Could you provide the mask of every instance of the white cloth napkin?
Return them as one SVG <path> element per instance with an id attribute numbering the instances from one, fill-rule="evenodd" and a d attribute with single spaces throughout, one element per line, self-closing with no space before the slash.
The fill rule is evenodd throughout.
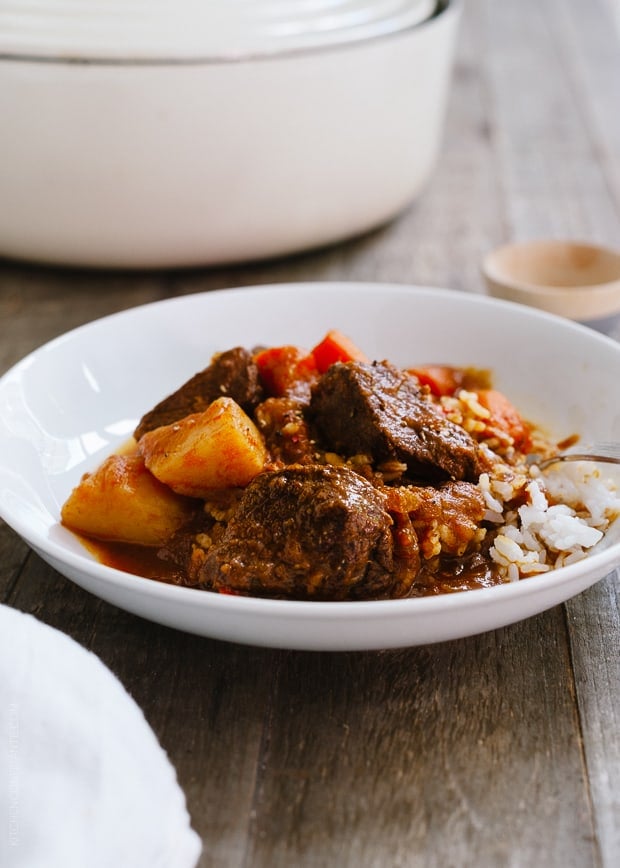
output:
<path id="1" fill-rule="evenodd" d="M 30 616 L 0 605 L 0 866 L 11 868 L 194 868 L 200 854 L 201 841 L 191 828 L 184 797 L 173 768 L 138 706 L 102 662 L 67 636 Z"/>

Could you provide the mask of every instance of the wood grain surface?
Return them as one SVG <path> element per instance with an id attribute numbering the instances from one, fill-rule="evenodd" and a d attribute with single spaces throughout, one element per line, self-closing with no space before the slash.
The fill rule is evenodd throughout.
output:
<path id="1" fill-rule="evenodd" d="M 368 653 L 305 653 L 250 648 L 194 637 L 141 620 L 94 598 L 52 571 L 5 525 L 0 526 L 0 600 L 56 626 L 99 655 L 138 702 L 176 768 L 195 827 L 204 840 L 201 868 L 358 868 L 477 866 L 615 866 L 620 864 L 620 614 L 617 573 L 564 605 L 521 623 L 477 637 L 420 648 Z M 620 43 L 612 6 L 601 0 L 503 0 L 466 0 L 441 155 L 434 177 L 420 198 L 388 226 L 338 246 L 276 261 L 216 269 L 134 273 L 72 270 L 5 261 L 0 264 L 0 372 L 49 339 L 89 320 L 149 301 L 217 288 L 300 280 L 391 281 L 481 291 L 480 258 L 503 241 L 540 236 L 571 237 L 620 245 Z"/>

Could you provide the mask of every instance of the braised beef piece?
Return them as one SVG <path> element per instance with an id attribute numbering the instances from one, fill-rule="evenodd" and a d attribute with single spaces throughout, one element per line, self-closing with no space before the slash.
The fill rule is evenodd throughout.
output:
<path id="1" fill-rule="evenodd" d="M 284 464 L 311 463 L 315 460 L 315 447 L 310 435 L 308 425 L 304 417 L 304 404 L 296 399 L 287 397 L 279 398 L 272 397 L 259 404 L 254 413 L 254 420 L 264 438 L 266 445 L 273 460 Z"/>
<path id="2" fill-rule="evenodd" d="M 204 559 L 204 549 L 201 545 L 201 539 L 204 535 L 211 541 L 215 521 L 202 510 L 195 515 L 193 519 L 180 529 L 163 545 L 157 551 L 157 557 L 171 568 L 176 570 L 178 576 L 183 577 L 176 583 L 188 586 L 197 586 L 200 580 L 197 576 L 196 562 Z"/>
<path id="3" fill-rule="evenodd" d="M 419 569 L 419 557 L 415 536 L 405 534 L 406 528 L 395 538 L 392 533 L 395 528 L 387 509 L 385 495 L 349 468 L 313 465 L 297 466 L 261 474 L 248 486 L 220 541 L 209 549 L 201 574 L 203 587 L 252 595 L 317 600 L 339 600 L 403 596 L 409 590 Z"/>
<path id="4" fill-rule="evenodd" d="M 258 370 L 249 351 L 241 347 L 237 347 L 217 355 L 206 369 L 196 374 L 176 391 L 164 399 L 143 416 L 134 433 L 134 437 L 138 440 L 147 432 L 163 425 L 171 424 L 188 415 L 205 411 L 213 400 L 223 396 L 233 398 L 249 415 L 262 399 L 262 388 L 260 384 Z"/>
<path id="5" fill-rule="evenodd" d="M 370 454 L 375 461 L 395 459 L 406 464 L 411 474 L 424 480 L 433 481 L 449 478 L 476 480 L 480 472 L 477 445 L 463 429 L 446 419 L 413 378 L 387 362 L 373 363 L 350 362 L 333 364 L 313 389 L 309 415 L 331 450 L 349 455 L 360 453 Z"/>

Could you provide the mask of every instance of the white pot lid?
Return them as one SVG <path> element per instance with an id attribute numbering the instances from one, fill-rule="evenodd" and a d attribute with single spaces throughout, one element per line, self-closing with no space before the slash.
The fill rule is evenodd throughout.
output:
<path id="1" fill-rule="evenodd" d="M 0 56 L 77 60 L 141 61 L 231 59 L 250 56 L 261 56 L 347 43 L 397 32 L 415 26 L 430 17 L 438 6 L 437 0 L 0 0 Z"/>

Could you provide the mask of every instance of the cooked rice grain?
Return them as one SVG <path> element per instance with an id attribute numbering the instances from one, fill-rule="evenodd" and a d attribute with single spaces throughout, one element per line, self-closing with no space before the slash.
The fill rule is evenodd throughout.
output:
<path id="1" fill-rule="evenodd" d="M 490 475 L 480 481 L 480 487 L 495 517 L 501 510 L 505 522 L 497 528 L 489 554 L 508 581 L 542 572 L 578 561 L 586 556 L 588 550 L 598 543 L 612 520 L 620 514 L 620 500 L 612 483 L 603 479 L 595 468 L 584 463 L 565 467 L 543 477 L 536 468 L 532 468 L 533 478 L 524 486 L 515 486 L 511 496 L 503 481 L 500 487 L 507 498 L 498 497 L 498 486 Z M 525 496 L 525 502 L 515 511 L 506 510 L 506 504 L 518 495 Z"/>
<path id="2" fill-rule="evenodd" d="M 587 462 L 561 463 L 543 474 L 536 465 L 528 466 L 525 455 L 518 453 L 510 437 L 489 427 L 486 423 L 489 413 L 480 403 L 475 392 L 462 390 L 459 395 L 442 401 L 444 412 L 476 438 L 492 466 L 488 472 L 481 474 L 478 484 L 486 503 L 485 521 L 493 527 L 488 536 L 492 541 L 489 553 L 506 581 L 513 581 L 575 562 L 585 557 L 589 549 L 599 542 L 610 525 L 620 514 L 620 498 L 614 483 L 602 475 L 597 465 Z M 534 449 L 543 455 L 552 453 L 554 446 L 538 432 L 533 431 Z"/>

